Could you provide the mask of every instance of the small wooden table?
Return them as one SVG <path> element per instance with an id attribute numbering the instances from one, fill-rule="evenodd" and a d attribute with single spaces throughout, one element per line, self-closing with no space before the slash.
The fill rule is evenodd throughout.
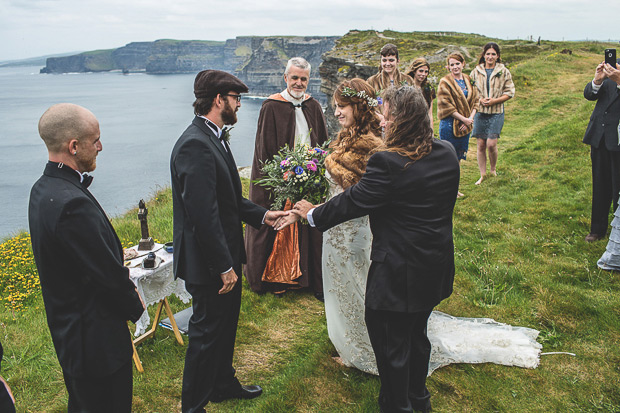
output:
<path id="1" fill-rule="evenodd" d="M 154 336 L 160 321 L 162 310 L 165 306 L 166 314 L 168 315 L 176 340 L 180 345 L 184 345 L 183 339 L 179 330 L 173 313 L 168 302 L 167 297 L 164 297 L 159 303 L 154 318 L 151 329 L 150 329 L 140 336 L 134 339 L 132 344 L 134 352 L 133 357 L 137 370 L 140 372 L 144 371 L 141 361 L 137 352 L 136 346 L 145 340 Z"/>
<path id="2" fill-rule="evenodd" d="M 169 318 L 176 340 L 181 345 L 185 345 L 167 298 L 171 294 L 176 294 L 183 302 L 189 302 L 191 295 L 185 290 L 183 280 L 174 278 L 172 269 L 173 255 L 162 250 L 162 244 L 156 244 L 152 250 L 160 261 L 158 267 L 154 269 L 145 269 L 141 267 L 142 261 L 149 251 L 138 251 L 139 256 L 125 263 L 130 271 L 130 277 L 147 307 L 157 302 L 158 306 L 150 329 L 146 330 L 150 320 L 146 309 L 136 326 L 136 334 L 140 334 L 132 343 L 134 351 L 133 359 L 139 373 L 144 371 L 136 346 L 145 340 L 154 336 L 159 324 L 164 307 Z M 132 249 L 138 249 L 135 245 Z"/>

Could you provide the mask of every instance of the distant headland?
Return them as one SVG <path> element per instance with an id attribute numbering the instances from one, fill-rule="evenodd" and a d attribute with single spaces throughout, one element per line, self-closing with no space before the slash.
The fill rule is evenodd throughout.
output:
<path id="1" fill-rule="evenodd" d="M 394 43 L 399 47 L 400 70 L 406 70 L 413 58 L 424 56 L 432 67 L 429 79 L 433 84 L 445 74 L 445 59 L 450 52 L 459 51 L 464 55 L 469 71 L 476 64 L 483 45 L 489 41 L 496 41 L 502 48 L 502 60 L 508 67 L 543 54 L 582 52 L 602 53 L 605 47 L 614 47 L 609 43 L 594 41 L 569 41 L 555 42 L 533 38 L 504 40 L 471 33 L 445 32 L 399 32 L 388 30 L 381 32 L 373 30 L 351 30 L 343 36 L 256 36 L 238 37 L 224 41 L 180 40 L 167 39 L 150 42 L 133 42 L 116 49 L 90 51 L 69 56 L 48 58 L 41 73 L 95 72 L 107 71 L 142 72 L 153 74 L 194 73 L 207 68 L 224 70 L 236 75 L 248 85 L 252 95 L 265 96 L 281 91 L 284 86 L 282 75 L 288 58 L 301 55 L 312 64 L 309 92 L 324 104 L 330 101 L 334 90 L 342 80 L 357 77 L 365 79 L 377 72 L 380 58 L 379 51 L 385 43 Z M 338 130 L 339 126 L 331 111 L 326 111 L 327 120 L 331 130 Z M 512 76 L 523 76 L 515 71 Z"/>
<path id="2" fill-rule="evenodd" d="M 334 47 L 338 36 L 311 36 L 307 37 L 285 36 L 261 37 L 250 36 L 231 39 L 225 41 L 179 40 L 162 39 L 151 42 L 133 42 L 116 49 L 90 51 L 69 56 L 47 58 L 45 67 L 41 69 L 40 73 L 65 73 L 98 72 L 119 70 L 125 72 L 145 72 L 151 74 L 194 73 L 207 68 L 223 70 L 235 74 L 249 86 L 253 95 L 268 95 L 280 91 L 283 85 L 282 75 L 287 61 L 291 57 L 302 56 L 311 63 L 312 69 L 309 93 L 318 94 L 320 87 L 319 66 L 322 61 L 321 56 Z"/>

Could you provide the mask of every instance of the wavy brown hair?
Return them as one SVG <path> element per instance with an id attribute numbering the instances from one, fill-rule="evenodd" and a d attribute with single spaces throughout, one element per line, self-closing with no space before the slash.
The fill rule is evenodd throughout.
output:
<path id="1" fill-rule="evenodd" d="M 381 131 L 380 120 L 377 113 L 377 108 L 369 105 L 367 99 L 356 96 L 351 97 L 343 95 L 344 87 L 349 88 L 359 92 L 364 91 L 368 97 L 374 98 L 376 93 L 373 87 L 369 85 L 366 81 L 358 78 L 343 81 L 337 88 L 333 96 L 333 104 L 348 105 L 352 106 L 353 110 L 354 124 L 349 128 L 345 128 L 341 129 L 331 146 L 342 145 L 346 145 L 347 141 L 365 134 L 371 134 L 381 137 Z"/>
<path id="2" fill-rule="evenodd" d="M 399 88 L 391 87 L 384 92 L 383 100 L 389 111 L 385 117 L 394 121 L 387 130 L 385 142 L 386 150 L 398 153 L 411 159 L 410 164 L 429 154 L 432 149 L 433 133 L 428 115 L 428 106 L 420 88 L 409 86 L 404 86 Z"/>
<path id="3" fill-rule="evenodd" d="M 424 57 L 420 57 L 413 60 L 407 70 L 406 74 L 410 76 L 415 80 L 415 74 L 417 71 L 419 69 L 426 66 L 428 68 L 429 72 L 427 76 L 420 86 L 423 90 L 428 83 L 428 77 L 430 74 L 430 65 Z"/>
<path id="4" fill-rule="evenodd" d="M 493 42 L 490 42 L 484 45 L 484 46 L 478 62 L 480 64 L 484 64 L 485 60 L 484 56 L 486 52 L 490 49 L 494 49 L 498 57 L 496 62 L 501 63 L 501 57 L 500 48 L 498 44 Z"/>

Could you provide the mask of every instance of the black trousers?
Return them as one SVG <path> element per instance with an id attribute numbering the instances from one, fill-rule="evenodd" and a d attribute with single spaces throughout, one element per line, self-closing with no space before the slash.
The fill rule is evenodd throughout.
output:
<path id="1" fill-rule="evenodd" d="M 188 332 L 189 342 L 186 354 L 183 378 L 182 393 L 182 413 L 205 412 L 204 408 L 213 394 L 225 394 L 240 389 L 240 384 L 236 378 L 232 362 L 241 301 L 241 278 L 234 287 L 229 293 L 220 295 L 217 290 L 222 287 L 186 284 L 186 289 L 192 296 L 193 314 L 189 322 Z"/>
<path id="2" fill-rule="evenodd" d="M 376 357 L 381 386 L 379 397 L 379 405 L 382 412 L 387 413 L 405 412 L 409 413 L 413 410 L 427 411 L 430 407 L 430 394 L 426 387 L 426 381 L 431 350 L 431 345 L 426 333 L 427 322 L 432 310 L 413 313 L 408 313 L 365 309 L 365 319 L 372 347 Z"/>
<path id="3" fill-rule="evenodd" d="M 16 412 L 14 403 L 9 391 L 8 385 L 0 379 L 0 412 L 5 413 L 12 413 Z"/>
<path id="4" fill-rule="evenodd" d="M 606 234 L 608 227 L 608 215 L 613 201 L 613 210 L 617 210 L 620 190 L 620 152 L 610 151 L 605 147 L 605 143 L 601 142 L 598 148 L 591 147 L 592 177 L 592 184 L 593 190 L 592 199 L 591 222 L 591 233 L 603 236 Z"/>
<path id="5" fill-rule="evenodd" d="M 64 380 L 69 395 L 68 408 L 68 413 L 107 413 L 111 412 L 126 413 L 130 413 L 132 404 L 132 363 L 131 358 L 124 366 L 114 373 L 108 376 L 95 378 L 85 377 L 71 377 L 63 371 Z"/>

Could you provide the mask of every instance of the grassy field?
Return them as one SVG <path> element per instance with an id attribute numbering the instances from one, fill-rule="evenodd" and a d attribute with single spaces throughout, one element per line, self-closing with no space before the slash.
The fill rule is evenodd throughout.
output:
<path id="1" fill-rule="evenodd" d="M 499 145 L 498 177 L 485 181 L 479 188 L 473 184 L 478 178 L 474 139 L 462 168 L 461 190 L 467 196 L 457 201 L 454 219 L 457 269 L 454 294 L 437 308 L 454 316 L 489 317 L 502 322 L 539 329 L 544 352 L 570 352 L 576 355 L 543 355 L 539 368 L 532 370 L 494 365 L 453 365 L 439 369 L 427 380 L 436 412 L 620 412 L 620 275 L 599 270 L 595 264 L 605 248 L 605 241 L 589 244 L 582 240 L 589 231 L 591 185 L 589 148 L 580 142 L 594 104 L 583 99 L 582 92 L 602 54 L 583 46 L 571 55 L 552 52 L 524 58 L 510 68 L 516 81 L 517 97 L 507 104 L 506 123 Z M 334 348 L 328 340 L 323 306 L 308 293 L 291 293 L 280 299 L 252 294 L 245 285 L 236 350 L 236 365 L 241 382 L 263 385 L 266 393 L 256 400 L 208 405 L 208 412 L 378 412 L 376 400 L 379 387 L 378 378 L 334 363 Z M 66 396 L 61 373 L 50 339 L 29 249 L 26 234 L 0 245 L 0 291 L 3 295 L 0 310 L 0 339 L 5 347 L 2 373 L 14 390 L 20 412 L 57 412 L 66 408 Z M 138 347 L 146 371 L 142 375 L 134 371 L 134 411 L 139 412 L 178 412 L 185 347 L 178 345 L 169 331 L 159 330 L 155 338 Z M 165 190 L 149 203 L 152 234 L 159 241 L 170 241 L 172 228 L 170 192 Z M 125 246 L 140 238 L 135 211 L 113 221 Z M 185 305 L 172 298 L 173 310 L 181 310 Z"/>

